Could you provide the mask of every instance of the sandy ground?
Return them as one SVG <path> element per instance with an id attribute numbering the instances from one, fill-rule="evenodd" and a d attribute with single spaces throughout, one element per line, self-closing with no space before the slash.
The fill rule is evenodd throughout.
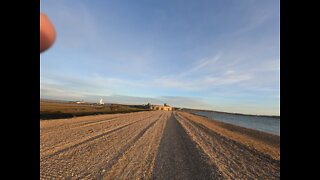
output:
<path id="1" fill-rule="evenodd" d="M 138 112 L 134 113 L 86 116 L 68 119 L 48 120 L 40 121 L 40 179 L 168 179 L 269 179 L 280 179 L 280 137 L 220 122 L 183 112 L 152 111 L 150 112 Z"/>

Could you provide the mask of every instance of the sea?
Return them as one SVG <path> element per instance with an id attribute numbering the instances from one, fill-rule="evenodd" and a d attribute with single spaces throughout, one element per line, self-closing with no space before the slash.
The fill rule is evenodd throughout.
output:
<path id="1" fill-rule="evenodd" d="M 212 119 L 223 122 L 236 125 L 243 127 L 269 133 L 280 136 L 280 115 L 279 117 L 269 116 L 271 117 L 265 116 L 244 115 L 240 114 L 233 114 L 218 112 L 208 112 L 200 111 L 184 110 L 187 112 L 199 115 L 205 116 Z"/>

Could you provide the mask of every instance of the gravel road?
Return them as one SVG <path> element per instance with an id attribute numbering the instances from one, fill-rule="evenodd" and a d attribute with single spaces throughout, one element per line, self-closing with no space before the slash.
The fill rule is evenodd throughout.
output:
<path id="1" fill-rule="evenodd" d="M 280 179 L 280 137 L 262 133 L 258 135 L 250 130 L 227 124 L 216 122 L 206 118 L 183 112 L 169 111 L 151 111 L 122 114 L 98 115 L 78 117 L 69 119 L 45 120 L 40 120 L 40 179 L 164 179 L 181 179 L 185 180 L 192 179 Z"/>

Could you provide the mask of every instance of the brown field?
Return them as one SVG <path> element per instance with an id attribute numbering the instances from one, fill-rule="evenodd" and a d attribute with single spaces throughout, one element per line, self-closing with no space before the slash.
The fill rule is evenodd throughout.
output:
<path id="1" fill-rule="evenodd" d="M 165 180 L 172 179 L 192 180 L 197 179 L 280 179 L 280 137 L 216 121 L 203 117 L 184 112 L 172 111 L 146 111 L 122 114 L 111 114 L 84 116 L 66 119 L 58 119 L 50 121 L 40 121 L 40 179 L 47 179 L 161 179 Z"/>
<path id="2" fill-rule="evenodd" d="M 61 101 L 41 100 L 40 103 L 40 119 L 47 119 L 68 118 L 78 116 L 90 115 L 99 114 L 103 114 L 124 113 L 132 112 L 145 111 L 149 109 L 136 108 L 124 105 L 100 105 L 91 103 L 79 104 L 74 103 L 76 102 Z"/>

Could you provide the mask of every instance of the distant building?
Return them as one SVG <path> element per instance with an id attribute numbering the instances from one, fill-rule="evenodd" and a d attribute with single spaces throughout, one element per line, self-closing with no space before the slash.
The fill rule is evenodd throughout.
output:
<path id="1" fill-rule="evenodd" d="M 103 105 L 104 103 L 102 98 L 101 98 L 98 104 Z"/>
<path id="2" fill-rule="evenodd" d="M 149 109 L 156 110 L 157 110 L 172 111 L 172 107 L 167 105 L 166 103 L 163 105 L 152 105 L 148 103 Z"/>

